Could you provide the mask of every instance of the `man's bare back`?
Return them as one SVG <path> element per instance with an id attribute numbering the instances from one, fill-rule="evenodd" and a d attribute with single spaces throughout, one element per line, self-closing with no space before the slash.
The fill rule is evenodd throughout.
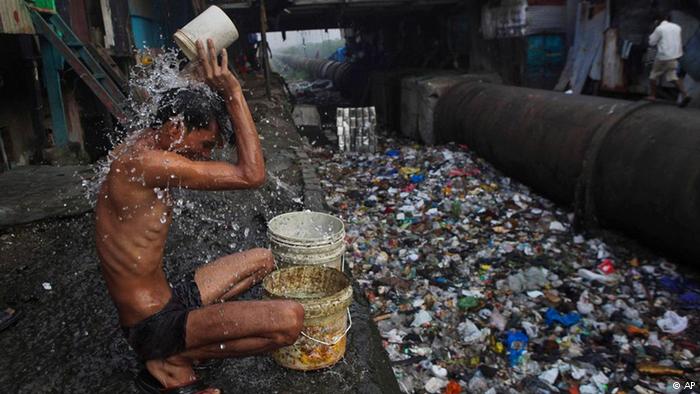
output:
<path id="1" fill-rule="evenodd" d="M 226 52 L 222 50 L 222 61 L 219 65 L 210 39 L 208 56 L 199 42 L 201 73 L 206 82 L 223 96 L 226 108 L 236 131 L 238 163 L 203 161 L 221 141 L 217 124 L 203 100 L 186 96 L 197 92 L 176 92 L 170 116 L 165 116 L 159 126 L 142 131 L 133 141 L 117 148 L 107 176 L 99 192 L 96 210 L 96 243 L 102 271 L 109 292 L 118 310 L 120 323 L 129 342 L 143 360 L 154 384 L 140 380 L 138 386 L 147 391 L 198 385 L 191 365 L 205 359 L 243 356 L 265 352 L 293 343 L 299 335 L 303 321 L 303 309 L 300 304 L 287 301 L 228 301 L 258 282 L 274 268 L 271 253 L 265 249 L 256 249 L 223 257 L 199 268 L 180 284 L 171 287 L 163 271 L 163 254 L 172 216 L 170 187 L 180 187 L 198 190 L 232 190 L 258 187 L 265 181 L 264 162 L 257 132 L 239 84 L 228 70 Z M 217 392 L 202 386 L 202 392 Z"/>

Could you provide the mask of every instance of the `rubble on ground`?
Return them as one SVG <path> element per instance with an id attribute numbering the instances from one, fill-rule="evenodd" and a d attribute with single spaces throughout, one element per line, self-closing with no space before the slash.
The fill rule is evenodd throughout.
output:
<path id="1" fill-rule="evenodd" d="M 376 155 L 334 154 L 319 149 L 315 152 L 319 175 L 331 209 L 346 222 L 349 263 L 367 298 L 403 392 L 454 393 L 622 393 L 682 392 L 674 383 L 698 381 L 700 368 L 699 334 L 688 328 L 697 325 L 700 289 L 697 283 L 664 258 L 576 233 L 572 228 L 573 215 L 515 181 L 504 176 L 463 146 L 421 147 L 388 139 Z"/>

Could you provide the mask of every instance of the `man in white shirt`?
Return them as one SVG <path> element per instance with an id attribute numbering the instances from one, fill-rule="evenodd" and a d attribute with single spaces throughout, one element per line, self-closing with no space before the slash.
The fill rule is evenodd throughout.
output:
<path id="1" fill-rule="evenodd" d="M 647 98 L 655 101 L 658 81 L 661 76 L 664 76 L 667 81 L 674 82 L 681 93 L 681 100 L 678 106 L 685 107 L 690 102 L 690 98 L 677 74 L 679 59 L 683 56 L 683 52 L 680 26 L 671 22 L 670 15 L 665 14 L 660 18 L 660 22 L 649 37 L 649 46 L 657 46 L 657 54 L 649 77 L 650 81 L 650 94 Z"/>

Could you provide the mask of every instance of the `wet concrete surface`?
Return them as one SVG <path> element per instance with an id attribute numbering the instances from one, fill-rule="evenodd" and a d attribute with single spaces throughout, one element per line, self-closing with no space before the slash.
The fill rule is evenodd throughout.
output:
<path id="1" fill-rule="evenodd" d="M 16 308 L 24 314 L 16 325 L 0 334 L 0 391 L 10 393 L 126 393 L 138 392 L 132 381 L 141 366 L 122 336 L 115 309 L 108 295 L 100 273 L 94 243 L 94 215 L 90 212 L 67 218 L 45 220 L 0 229 L 0 304 Z M 274 88 L 273 103 L 254 98 L 249 102 L 261 135 L 268 173 L 266 185 L 257 190 L 226 192 L 201 192 L 174 190 L 173 194 L 178 210 L 166 245 L 165 258 L 166 271 L 171 282 L 175 282 L 196 267 L 220 256 L 258 246 L 267 246 L 266 221 L 278 214 L 303 208 L 304 196 L 302 170 L 295 152 L 307 146 L 292 125 L 281 89 Z M 348 348 L 345 359 L 331 369 L 305 373 L 285 370 L 265 356 L 226 360 L 220 368 L 202 373 L 202 378 L 229 393 L 263 392 L 268 393 L 387 393 L 399 391 L 375 327 L 371 322 L 367 303 L 357 290 L 351 309 L 354 324 L 349 334 Z M 242 298 L 258 298 L 260 291 L 256 287 Z M 252 83 L 253 97 L 259 97 L 259 84 Z"/>
<path id="2" fill-rule="evenodd" d="M 50 166 L 43 165 L 18 167 L 0 174 L 0 227 L 26 223 L 43 219 L 70 216 L 90 211 L 92 208 L 85 196 L 82 180 L 93 176 L 94 172 L 91 166 L 80 165 L 64 166 Z"/>

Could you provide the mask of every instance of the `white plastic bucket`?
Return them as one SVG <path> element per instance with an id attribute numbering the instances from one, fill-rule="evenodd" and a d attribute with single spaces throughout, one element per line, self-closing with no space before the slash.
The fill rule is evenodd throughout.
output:
<path id="1" fill-rule="evenodd" d="M 203 12 L 173 35 L 173 39 L 190 61 L 197 59 L 196 40 L 202 40 L 205 45 L 206 51 L 206 40 L 211 38 L 214 42 L 214 44 L 217 54 L 223 49 L 229 46 L 238 39 L 239 34 L 235 25 L 222 9 L 216 6 L 211 6 Z"/>
<path id="2" fill-rule="evenodd" d="M 337 269 L 341 271 L 344 269 L 345 237 L 344 223 L 339 219 L 326 213 L 314 212 L 291 212 L 274 217 L 268 224 L 268 234 L 271 244 L 271 249 L 276 262 L 280 267 L 300 265 L 320 265 Z"/>

